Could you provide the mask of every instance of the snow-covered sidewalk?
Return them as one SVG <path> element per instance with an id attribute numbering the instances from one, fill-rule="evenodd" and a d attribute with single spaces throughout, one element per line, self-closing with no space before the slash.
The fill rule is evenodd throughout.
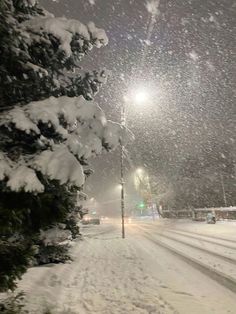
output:
<path id="1" fill-rule="evenodd" d="M 30 269 L 19 286 L 19 290 L 24 290 L 26 294 L 27 307 L 31 313 L 42 313 L 48 309 L 53 313 L 76 313 L 80 314 L 97 313 L 111 314 L 122 313 L 133 313 L 138 314 L 153 313 L 176 313 L 161 297 L 156 290 L 156 284 L 155 280 L 146 274 L 143 263 L 132 241 L 120 239 L 120 230 L 109 225 L 102 226 L 90 226 L 84 230 L 85 234 L 84 241 L 80 241 L 76 243 L 73 249 L 73 256 L 74 260 L 71 264 L 39 267 Z"/>
<path id="2" fill-rule="evenodd" d="M 55 314 L 119 314 L 167 314 L 172 313 L 213 314 L 235 313 L 236 303 L 235 294 L 220 285 L 186 263 L 146 238 L 136 223 L 126 225 L 127 239 L 120 239 L 120 224 L 105 224 L 98 226 L 87 226 L 83 227 L 84 240 L 76 242 L 72 250 L 73 260 L 70 264 L 51 265 L 29 269 L 19 285 L 19 290 L 25 291 L 26 295 L 27 308 L 30 314 L 50 313 Z"/>

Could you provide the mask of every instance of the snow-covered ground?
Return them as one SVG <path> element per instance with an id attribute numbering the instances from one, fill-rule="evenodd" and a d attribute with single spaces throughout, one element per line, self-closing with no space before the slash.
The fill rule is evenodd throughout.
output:
<path id="1" fill-rule="evenodd" d="M 205 223 L 207 222 L 202 222 L 192 221 L 188 219 L 182 219 L 176 220 L 166 219 L 164 224 L 171 226 L 175 227 L 173 228 L 183 229 L 186 231 L 201 233 L 208 235 L 221 237 L 232 238 L 236 241 L 236 221 L 228 221 L 224 220 L 220 221 L 217 221 L 215 225 L 207 224 Z M 163 224 L 164 222 L 158 221 L 154 222 L 157 224 Z"/>
<path id="2" fill-rule="evenodd" d="M 161 237 L 154 232 L 171 233 L 166 229 L 184 230 L 188 232 L 203 233 L 209 236 L 215 235 L 234 241 L 235 224 L 223 224 L 209 225 L 184 221 L 175 222 L 171 221 L 157 222 L 139 222 L 126 224 L 126 239 L 120 239 L 120 225 L 116 222 L 103 224 L 99 226 L 83 226 L 84 241 L 76 241 L 72 250 L 74 261 L 68 264 L 54 265 L 32 268 L 25 274 L 19 285 L 19 290 L 25 291 L 27 304 L 30 314 L 41 314 L 49 308 L 53 314 L 65 313 L 88 314 L 122 314 L 127 313 L 142 314 L 195 313 L 208 314 L 215 313 L 219 314 L 230 313 L 235 313 L 236 303 L 236 295 L 233 290 L 228 288 L 187 261 L 158 244 Z M 197 258 L 194 248 L 185 249 L 184 244 L 172 243 L 170 239 L 165 239 L 163 242 Z M 193 246 L 199 241 L 204 248 L 206 242 L 191 238 L 190 242 Z M 219 241 L 218 247 L 222 244 L 219 239 L 206 238 L 211 241 Z M 229 258 L 236 259 L 234 248 Z M 209 253 L 200 252 L 204 263 L 204 255 Z M 236 246 L 233 242 L 229 242 L 232 247 Z M 225 252 L 219 250 L 219 255 Z M 209 243 L 209 245 L 218 245 Z"/>

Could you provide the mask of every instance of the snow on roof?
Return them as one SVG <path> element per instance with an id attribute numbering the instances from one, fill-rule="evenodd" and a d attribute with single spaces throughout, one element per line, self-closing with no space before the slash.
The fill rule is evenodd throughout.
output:
<path id="1" fill-rule="evenodd" d="M 230 207 L 223 207 L 207 208 L 199 208 L 193 210 L 195 211 L 236 211 L 236 207 L 234 206 Z"/>

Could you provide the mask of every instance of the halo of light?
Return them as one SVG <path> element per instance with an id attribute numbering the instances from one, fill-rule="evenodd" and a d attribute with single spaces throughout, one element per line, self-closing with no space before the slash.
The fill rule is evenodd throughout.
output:
<path id="1" fill-rule="evenodd" d="M 136 169 L 137 174 L 140 175 L 143 173 L 143 169 L 141 168 L 137 168 L 139 169 Z"/>
<path id="2" fill-rule="evenodd" d="M 145 90 L 139 90 L 141 91 L 136 91 L 138 92 L 134 93 L 134 99 L 135 103 L 140 104 L 144 103 L 149 99 L 149 95 L 147 91 Z"/>

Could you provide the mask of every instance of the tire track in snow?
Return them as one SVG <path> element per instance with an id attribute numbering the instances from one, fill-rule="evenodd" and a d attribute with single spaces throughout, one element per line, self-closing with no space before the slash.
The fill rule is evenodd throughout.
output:
<path id="1" fill-rule="evenodd" d="M 221 237 L 220 237 L 214 235 L 214 236 L 207 235 L 203 233 L 201 233 L 190 231 L 192 232 L 188 231 L 187 231 L 183 229 L 178 228 L 176 229 L 170 229 L 168 230 L 172 230 L 176 232 L 176 233 L 178 232 L 196 235 L 197 236 L 205 237 L 206 238 L 215 239 L 227 242 L 232 243 L 236 245 L 236 240 L 228 239 Z M 217 241 L 216 243 L 218 243 Z M 235 248 L 236 250 L 236 247 Z"/>
<path id="2" fill-rule="evenodd" d="M 154 234 L 170 240 L 175 241 L 179 243 L 183 244 L 192 248 L 208 254 L 212 255 L 221 259 L 232 264 L 236 265 L 236 259 L 219 253 L 210 249 L 206 248 L 203 247 L 195 244 L 189 243 L 186 239 L 188 240 L 189 236 L 188 235 L 184 235 L 171 230 L 170 232 L 169 229 L 167 229 L 163 232 L 158 232 L 156 229 Z M 176 237 L 174 239 L 173 234 L 174 233 L 184 238 L 185 240 L 181 240 L 180 238 Z M 204 242 L 209 242 L 202 239 L 196 238 L 193 239 L 199 240 L 204 246 Z M 147 228 L 142 226 L 141 228 L 144 230 L 148 231 L 149 230 L 150 232 L 150 228 Z M 216 246 L 220 244 L 214 243 L 212 243 Z M 231 248 L 231 250 L 236 250 L 236 248 Z M 230 247 L 225 247 L 228 248 Z"/>
<path id="3" fill-rule="evenodd" d="M 164 248 L 180 258 L 190 264 L 195 268 L 199 270 L 206 275 L 217 282 L 233 292 L 236 293 L 236 281 L 234 278 L 227 275 L 205 264 L 194 258 L 193 258 L 179 250 L 176 249 L 172 246 L 167 244 L 162 241 L 153 238 L 150 234 L 150 232 L 145 231 L 142 227 L 138 226 L 140 229 L 144 231 L 144 237 L 145 237 L 152 242 Z M 165 237 L 164 234 L 163 237 Z"/>
<path id="4" fill-rule="evenodd" d="M 232 240 L 228 240 L 221 238 L 217 238 L 204 235 L 196 233 L 183 231 L 176 230 L 170 229 L 166 229 L 166 231 L 169 231 L 178 234 L 184 235 L 194 239 L 200 240 L 205 242 L 221 246 L 221 247 L 228 248 L 234 250 L 236 250 L 236 246 L 228 245 L 228 242 L 236 244 L 236 242 Z M 212 241 L 212 239 L 217 239 L 221 240 L 221 242 L 217 241 Z M 224 240 L 227 244 L 223 243 Z"/>
<path id="5" fill-rule="evenodd" d="M 217 313 L 226 314 L 233 313 L 236 305 L 235 293 L 232 292 L 208 277 L 190 264 L 176 256 L 170 251 L 154 243 L 144 236 L 143 232 L 138 228 L 136 224 L 131 224 L 127 233 L 131 240 L 133 240 L 136 248 L 140 251 L 139 256 L 142 256 L 143 262 L 146 268 L 146 272 L 156 279 L 157 288 L 156 288 L 160 295 L 172 305 L 179 313 L 184 314 L 188 313 L 195 314 L 213 314 Z"/>

